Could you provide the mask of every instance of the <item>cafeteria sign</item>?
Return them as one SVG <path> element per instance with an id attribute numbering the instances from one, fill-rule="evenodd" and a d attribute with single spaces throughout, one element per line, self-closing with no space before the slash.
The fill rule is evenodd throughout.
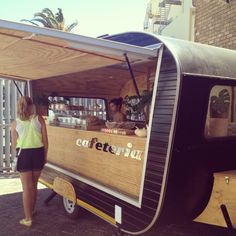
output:
<path id="1" fill-rule="evenodd" d="M 122 155 L 125 157 L 127 157 L 138 160 L 141 160 L 141 158 L 143 151 L 134 149 L 132 149 L 133 146 L 131 142 L 127 143 L 126 147 L 122 147 L 114 145 L 111 145 L 106 142 L 104 143 L 99 142 L 98 139 L 99 138 L 92 138 L 91 140 L 83 139 L 78 138 L 76 141 L 76 145 L 80 147 L 86 148 L 95 149 L 98 151 L 100 151 L 110 153 L 118 156 Z"/>

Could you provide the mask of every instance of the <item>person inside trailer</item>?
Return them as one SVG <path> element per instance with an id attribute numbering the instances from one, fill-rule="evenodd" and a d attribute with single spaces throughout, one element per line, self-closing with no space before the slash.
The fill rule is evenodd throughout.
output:
<path id="1" fill-rule="evenodd" d="M 123 103 L 123 98 L 119 97 L 120 98 L 114 98 L 111 100 L 109 102 L 110 116 L 111 121 L 116 122 L 124 122 L 126 119 L 126 115 L 121 112 L 121 108 Z"/>

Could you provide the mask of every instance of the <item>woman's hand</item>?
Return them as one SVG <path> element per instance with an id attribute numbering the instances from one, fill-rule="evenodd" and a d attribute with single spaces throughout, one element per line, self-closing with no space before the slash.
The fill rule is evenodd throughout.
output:
<path id="1" fill-rule="evenodd" d="M 16 129 L 16 122 L 14 121 L 11 125 L 11 143 L 12 155 L 15 156 L 16 156 L 16 147 L 18 135 Z"/>
<path id="2" fill-rule="evenodd" d="M 47 161 L 48 145 L 48 139 L 46 127 L 45 121 L 43 117 L 39 116 L 38 117 L 39 121 L 41 124 L 42 140 L 44 146 L 44 150 L 45 164 Z"/>

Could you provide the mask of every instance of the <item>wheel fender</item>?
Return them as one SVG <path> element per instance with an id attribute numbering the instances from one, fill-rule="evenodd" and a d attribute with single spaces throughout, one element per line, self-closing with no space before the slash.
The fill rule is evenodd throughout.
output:
<path id="1" fill-rule="evenodd" d="M 58 194 L 70 200 L 75 203 L 76 203 L 76 194 L 73 185 L 68 181 L 59 177 L 56 177 L 53 182 L 53 190 Z"/>

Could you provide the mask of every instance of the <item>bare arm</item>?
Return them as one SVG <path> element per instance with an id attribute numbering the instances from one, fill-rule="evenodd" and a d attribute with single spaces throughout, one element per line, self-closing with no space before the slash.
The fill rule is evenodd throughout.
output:
<path id="1" fill-rule="evenodd" d="M 11 143 L 12 153 L 14 157 L 16 154 L 16 147 L 18 135 L 16 129 L 16 122 L 14 121 L 11 125 Z"/>
<path id="2" fill-rule="evenodd" d="M 43 145 L 44 143 L 45 157 L 45 164 L 47 161 L 48 145 L 48 139 L 46 126 L 45 121 L 43 118 L 44 117 L 39 116 L 38 118 L 40 123 L 41 123 L 42 139 Z"/>
<path id="3" fill-rule="evenodd" d="M 118 122 L 122 122 L 126 120 L 125 118 L 126 118 L 124 114 L 120 112 L 116 112 L 118 113 L 115 113 L 113 117 L 113 121 Z"/>

